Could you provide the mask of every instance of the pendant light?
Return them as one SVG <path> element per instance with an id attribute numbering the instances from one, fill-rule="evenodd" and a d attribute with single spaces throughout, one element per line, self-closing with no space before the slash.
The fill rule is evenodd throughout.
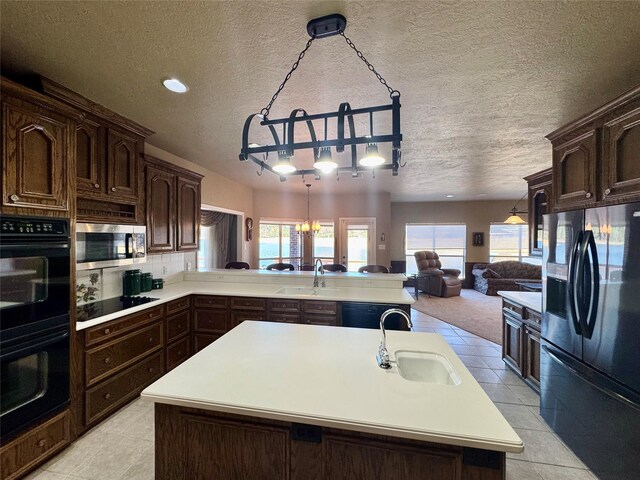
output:
<path id="1" fill-rule="evenodd" d="M 527 211 L 517 211 L 517 207 L 522 200 L 527 196 L 527 192 L 521 199 L 516 203 L 510 212 L 510 216 L 504 221 L 505 224 L 518 225 L 526 224 L 527 222 L 520 217 L 519 214 L 528 213 Z"/>
<path id="2" fill-rule="evenodd" d="M 377 144 L 371 143 L 366 145 L 366 153 L 364 157 L 360 159 L 359 163 L 363 166 L 368 167 L 374 167 L 379 166 L 385 163 L 385 160 L 379 153 Z"/>
<path id="3" fill-rule="evenodd" d="M 296 223 L 295 227 L 295 231 L 305 236 L 313 235 L 318 232 L 321 228 L 320 222 L 316 221 L 310 222 L 310 190 L 311 184 L 306 184 L 307 190 L 307 219 L 303 224 Z"/>
<path id="4" fill-rule="evenodd" d="M 276 164 L 272 167 L 274 171 L 280 174 L 290 174 L 296 171 L 296 167 L 291 163 L 290 158 L 286 156 L 285 152 L 278 152 L 278 160 Z"/>
<path id="5" fill-rule="evenodd" d="M 338 168 L 338 164 L 332 159 L 330 147 L 321 147 L 319 153 L 318 157 L 314 163 L 314 168 L 320 171 L 325 174 L 329 174 L 337 168 Z M 324 120 L 324 138 L 327 142 L 328 119 L 326 117 Z"/>

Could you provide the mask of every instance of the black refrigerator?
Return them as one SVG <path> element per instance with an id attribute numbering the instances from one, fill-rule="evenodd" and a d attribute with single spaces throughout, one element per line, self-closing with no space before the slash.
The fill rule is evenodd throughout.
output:
<path id="1" fill-rule="evenodd" d="M 626 480 L 640 478 L 640 203 L 544 215 L 541 368 L 541 415 L 557 434 L 601 480 Z"/>

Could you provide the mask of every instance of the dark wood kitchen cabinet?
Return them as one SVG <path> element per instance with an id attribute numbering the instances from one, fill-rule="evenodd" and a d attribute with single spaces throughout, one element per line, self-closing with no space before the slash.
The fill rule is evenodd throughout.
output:
<path id="1" fill-rule="evenodd" d="M 171 370 L 190 357 L 191 353 L 191 341 L 190 337 L 191 327 L 191 297 L 185 297 L 167 303 L 166 308 L 165 330 L 166 334 L 166 371 Z"/>
<path id="2" fill-rule="evenodd" d="M 529 254 L 532 256 L 542 256 L 543 215 L 551 212 L 552 192 L 552 169 L 549 168 L 528 176 L 523 179 L 528 182 L 528 215 L 529 237 Z"/>
<path id="3" fill-rule="evenodd" d="M 72 134 L 78 113 L 65 105 L 3 78 L 2 79 L 2 212 L 6 214 L 26 214 L 49 215 L 67 215 L 70 210 L 70 200 L 73 194 L 74 157 L 73 150 L 74 141 Z"/>
<path id="4" fill-rule="evenodd" d="M 529 385 L 538 392 L 540 391 L 540 346 L 541 314 L 538 312 L 507 299 L 503 299 L 503 334 L 502 357 L 505 363 Z"/>
<path id="5" fill-rule="evenodd" d="M 77 197 L 77 216 L 79 221 L 87 221 L 109 223 L 144 223 L 144 192 L 142 154 L 144 150 L 144 140 L 154 132 L 44 77 L 40 77 L 40 87 L 45 94 L 55 98 L 75 108 L 81 113 L 82 117 L 75 128 L 75 146 Z"/>
<path id="6" fill-rule="evenodd" d="M 640 86 L 637 86 L 605 105 L 547 135 L 552 144 L 553 150 L 552 168 L 553 172 L 553 210 L 558 211 L 631 202 L 640 200 Z"/>
<path id="7" fill-rule="evenodd" d="M 23 477 L 28 471 L 32 470 L 67 446 L 71 442 L 70 427 L 70 417 L 69 410 L 65 410 L 32 429 L 28 433 L 6 443 L 0 449 L 0 477 L 4 480 L 15 480 Z"/>
<path id="8" fill-rule="evenodd" d="M 146 160 L 146 185 L 148 241 L 147 249 L 149 253 L 197 250 L 198 245 L 200 222 L 200 192 L 202 176 L 147 155 Z"/>

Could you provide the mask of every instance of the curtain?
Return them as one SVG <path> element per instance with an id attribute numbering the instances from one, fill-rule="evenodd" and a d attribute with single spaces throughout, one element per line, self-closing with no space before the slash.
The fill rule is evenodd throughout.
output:
<path id="1" fill-rule="evenodd" d="M 237 230 L 237 221 L 235 215 L 214 211 L 201 210 L 201 225 L 206 226 L 211 226 L 215 225 L 215 246 L 218 254 L 215 257 L 215 268 L 223 268 L 229 262 L 236 261 L 237 251 L 236 245 L 237 239 L 236 228 Z"/>

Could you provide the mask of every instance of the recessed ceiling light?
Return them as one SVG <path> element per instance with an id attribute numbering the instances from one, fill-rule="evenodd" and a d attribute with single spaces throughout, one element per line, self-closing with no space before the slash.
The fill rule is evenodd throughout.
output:
<path id="1" fill-rule="evenodd" d="M 452 198 L 455 196 L 452 194 L 448 194 L 447 193 L 446 198 Z"/>
<path id="2" fill-rule="evenodd" d="M 185 93 L 188 89 L 187 85 L 175 78 L 167 78 L 162 81 L 163 85 L 169 90 L 173 92 L 180 93 Z"/>

